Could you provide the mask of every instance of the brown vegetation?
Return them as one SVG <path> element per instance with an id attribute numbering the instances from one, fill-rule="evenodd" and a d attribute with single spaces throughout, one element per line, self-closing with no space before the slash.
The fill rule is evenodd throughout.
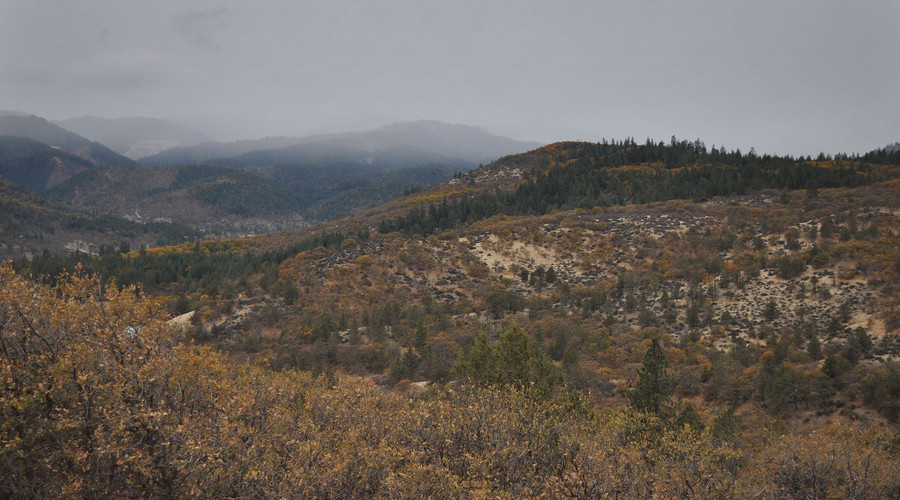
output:
<path id="1" fill-rule="evenodd" d="M 313 375 L 293 370 L 279 371 L 232 363 L 209 349 L 179 344 L 148 301 L 94 280 L 72 275 L 54 289 L 29 283 L 4 267 L 0 295 L 0 372 L 5 390 L 0 397 L 0 471 L 0 491 L 4 497 L 208 497 L 296 498 L 497 497 L 758 497 L 811 496 L 882 497 L 898 491 L 897 431 L 866 422 L 810 430 L 753 414 L 740 418 L 726 410 L 715 415 L 697 414 L 680 426 L 654 414 L 594 408 L 574 392 L 563 392 L 550 399 L 537 398 L 527 387 L 453 384 L 418 393 L 401 387 L 391 392 L 349 375 Z"/>

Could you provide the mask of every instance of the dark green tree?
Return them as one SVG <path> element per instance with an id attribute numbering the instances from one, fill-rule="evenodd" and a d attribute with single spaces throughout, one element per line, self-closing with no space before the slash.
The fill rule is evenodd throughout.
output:
<path id="1" fill-rule="evenodd" d="M 821 344 L 817 337 L 814 335 L 809 341 L 807 345 L 807 352 L 813 360 L 817 360 L 822 359 L 823 355 L 822 356 Z"/>
<path id="2" fill-rule="evenodd" d="M 474 344 L 469 351 L 467 356 L 463 358 L 457 367 L 457 371 L 466 376 L 480 383 L 487 384 L 496 383 L 499 377 L 497 373 L 496 362 L 493 349 L 484 333 L 481 333 L 476 336 Z"/>
<path id="3" fill-rule="evenodd" d="M 668 371 L 668 361 L 658 339 L 654 338 L 644 357 L 642 365 L 638 370 L 638 379 L 634 389 L 628 391 L 627 395 L 632 408 L 665 417 L 671 412 L 671 397 L 673 392 L 674 382 L 673 378 Z"/>
<path id="4" fill-rule="evenodd" d="M 507 384 L 528 390 L 531 395 L 541 399 L 551 396 L 554 391 L 565 384 L 563 372 L 553 362 L 541 346 L 517 324 L 500 330 L 497 342 L 492 346 L 484 334 L 479 334 L 469 352 L 461 358 L 456 368 L 458 374 L 481 385 Z"/>
<path id="5" fill-rule="evenodd" d="M 413 342 L 414 347 L 418 349 L 424 348 L 427 343 L 428 339 L 428 331 L 424 323 L 419 323 L 416 328 L 414 333 Z"/>
<path id="6" fill-rule="evenodd" d="M 714 441 L 719 442 L 734 442 L 739 436 L 743 426 L 741 417 L 734 412 L 734 408 L 729 406 L 717 414 L 712 423 L 710 434 Z"/>
<path id="7" fill-rule="evenodd" d="M 180 294 L 177 299 L 174 306 L 174 315 L 180 315 L 185 314 L 191 310 L 191 305 L 189 300 L 184 294 Z"/>
<path id="8" fill-rule="evenodd" d="M 674 423 L 674 428 L 679 429 L 688 426 L 692 432 L 698 433 L 702 432 L 705 426 L 699 413 L 695 407 L 690 402 L 686 402 L 682 404 Z"/>
<path id="9" fill-rule="evenodd" d="M 299 289 L 292 283 L 284 283 L 283 289 L 284 301 L 286 305 L 294 305 L 299 297 Z"/>
<path id="10" fill-rule="evenodd" d="M 406 379 L 411 380 L 414 378 L 415 372 L 419 365 L 421 360 L 413 351 L 408 350 L 393 362 L 389 369 L 389 374 L 393 380 L 398 381 Z"/>

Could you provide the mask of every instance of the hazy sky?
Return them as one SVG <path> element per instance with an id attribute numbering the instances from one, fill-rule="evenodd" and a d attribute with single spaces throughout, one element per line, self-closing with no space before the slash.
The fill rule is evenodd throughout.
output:
<path id="1" fill-rule="evenodd" d="M 482 126 L 498 134 L 538 141 L 635 137 L 703 139 L 706 143 L 774 153 L 805 154 L 864 151 L 900 140 L 900 1 L 833 0 L 555 1 L 407 1 L 43 0 L 0 0 L 0 107 L 57 119 L 88 115 L 109 117 L 144 116 L 174 119 L 224 139 L 361 129 L 397 121 L 428 119 Z"/>

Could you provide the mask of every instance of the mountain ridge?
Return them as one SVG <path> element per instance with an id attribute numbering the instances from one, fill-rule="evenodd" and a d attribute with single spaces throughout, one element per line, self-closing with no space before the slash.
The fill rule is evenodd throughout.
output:
<path id="1" fill-rule="evenodd" d="M 405 122 L 365 131 L 295 137 L 274 137 L 218 143 L 205 143 L 190 147 L 180 147 L 142 159 L 142 165 L 157 166 L 168 164 L 185 164 L 224 160 L 253 152 L 266 151 L 258 154 L 279 155 L 286 161 L 303 162 L 315 154 L 316 144 L 326 144 L 332 155 L 339 154 L 351 157 L 363 152 L 375 153 L 387 150 L 412 150 L 477 164 L 536 147 L 541 143 L 520 141 L 494 135 L 481 128 L 462 125 L 451 125 L 435 121 L 422 120 L 413 122 Z M 473 137 L 476 145 L 473 152 Z M 312 148 L 311 152 L 304 148 Z"/>
<path id="2" fill-rule="evenodd" d="M 534 145 L 494 136 L 477 127 L 449 125 L 432 121 L 418 121 L 359 133 L 318 135 L 302 138 L 275 137 L 230 143 L 202 144 L 189 148 L 175 148 L 174 153 L 186 151 L 200 152 L 221 151 L 235 152 L 248 149 L 252 151 L 230 157 L 194 163 L 126 168 L 106 167 L 84 173 L 47 194 L 56 202 L 82 210 L 132 217 L 136 210 L 145 217 L 171 219 L 197 228 L 230 235 L 249 234 L 302 227 L 310 222 L 337 218 L 362 211 L 402 195 L 407 189 L 418 189 L 450 179 L 453 175 L 476 167 L 475 159 Z M 289 147 L 258 150 L 259 145 L 282 146 L 302 141 Z M 146 164 L 155 162 L 158 156 L 141 160 Z M 190 183 L 176 182 L 176 179 L 195 179 Z"/>
<path id="3" fill-rule="evenodd" d="M 94 166 L 103 165 L 137 166 L 136 162 L 119 154 L 98 142 L 92 141 L 52 123 L 45 119 L 34 115 L 23 116 L 9 114 L 11 115 L 0 116 L 0 135 L 23 137 L 57 148 L 91 162 Z"/>

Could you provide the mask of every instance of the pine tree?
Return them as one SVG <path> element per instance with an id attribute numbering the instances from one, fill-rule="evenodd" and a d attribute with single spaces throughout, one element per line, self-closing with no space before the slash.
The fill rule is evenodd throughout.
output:
<path id="1" fill-rule="evenodd" d="M 495 358 L 493 350 L 485 334 L 481 333 L 475 337 L 475 343 L 457 368 L 460 373 L 479 383 L 486 384 L 496 383 L 498 378 Z"/>
<path id="2" fill-rule="evenodd" d="M 823 358 L 822 354 L 820 340 L 814 335 L 809 341 L 807 345 L 807 352 L 813 360 L 818 360 Z"/>
<path id="3" fill-rule="evenodd" d="M 428 339 L 428 333 L 427 329 L 423 323 L 419 323 L 416 328 L 414 335 L 413 342 L 414 347 L 418 349 L 424 348 L 426 346 Z"/>
<path id="4" fill-rule="evenodd" d="M 773 299 L 766 303 L 763 313 L 763 316 L 765 320 L 770 322 L 775 320 L 779 314 L 777 304 Z"/>
<path id="5" fill-rule="evenodd" d="M 456 368 L 457 374 L 482 385 L 505 384 L 527 389 L 532 396 L 542 399 L 549 397 L 556 388 L 563 386 L 565 382 L 563 373 L 552 361 L 542 347 L 517 324 L 500 330 L 498 341 L 492 346 L 484 333 L 478 335 L 468 353 L 461 358 Z"/>
<path id="6" fill-rule="evenodd" d="M 189 300 L 184 294 L 180 294 L 177 299 L 174 308 L 174 315 L 180 315 L 185 314 L 191 310 L 191 305 Z"/>
<path id="7" fill-rule="evenodd" d="M 670 409 L 674 383 L 672 376 L 667 371 L 668 361 L 658 339 L 654 338 L 643 359 L 642 367 L 638 369 L 638 379 L 634 388 L 627 393 L 630 404 L 634 409 L 651 413 L 664 417 L 668 415 Z"/>

